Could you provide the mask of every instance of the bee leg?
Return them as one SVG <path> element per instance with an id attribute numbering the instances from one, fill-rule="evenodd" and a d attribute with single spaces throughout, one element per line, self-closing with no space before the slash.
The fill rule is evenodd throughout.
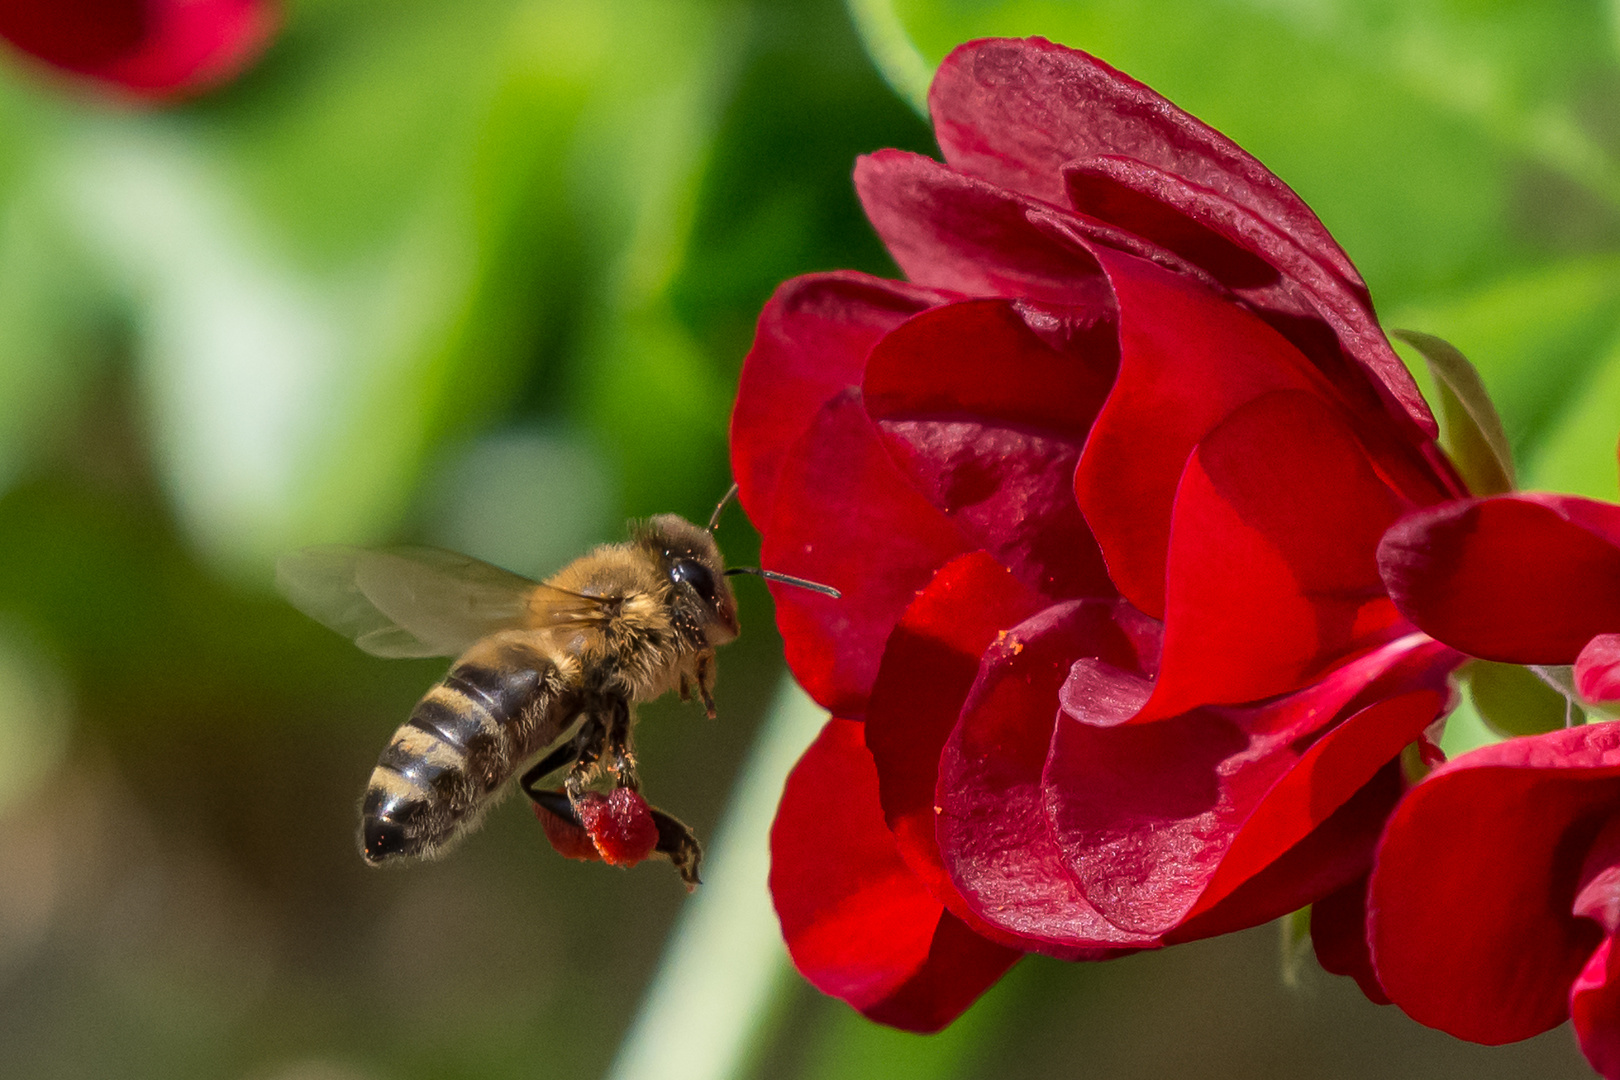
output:
<path id="1" fill-rule="evenodd" d="M 698 694 L 704 705 L 708 719 L 714 719 L 718 716 L 712 693 L 715 677 L 714 656 L 712 650 L 699 654 L 696 661 L 696 680 Z"/>
<path id="2" fill-rule="evenodd" d="M 577 805 L 585 792 L 586 785 L 594 774 L 606 742 L 606 730 L 600 719 L 594 715 L 587 718 L 576 736 L 574 745 L 578 751 L 575 762 L 564 781 L 564 787 L 572 804 Z"/>
<path id="3" fill-rule="evenodd" d="M 520 788 L 533 799 L 540 788 L 540 783 L 547 775 L 573 763 L 578 758 L 579 752 L 577 739 L 571 739 L 554 750 L 530 769 L 524 773 L 520 780 Z"/>
<path id="4" fill-rule="evenodd" d="M 610 756 L 609 768 L 615 774 L 617 786 L 639 791 L 639 781 L 634 754 L 630 748 L 632 723 L 629 703 L 625 698 L 615 696 L 607 699 L 605 703 L 608 716 L 606 742 L 607 751 Z"/>
<path id="5" fill-rule="evenodd" d="M 650 812 L 658 831 L 658 839 L 654 850 L 668 856 L 690 892 L 700 883 L 699 870 L 702 854 L 701 847 L 691 829 L 679 820 L 653 807 Z"/>

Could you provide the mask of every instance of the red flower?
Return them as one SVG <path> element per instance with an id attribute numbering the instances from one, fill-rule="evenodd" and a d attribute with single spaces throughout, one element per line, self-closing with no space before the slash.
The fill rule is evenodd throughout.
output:
<path id="1" fill-rule="evenodd" d="M 0 0 L 0 36 L 40 60 L 138 97 L 163 98 L 194 91 L 231 77 L 248 63 L 267 42 L 277 20 L 274 6 L 266 0 Z"/>
<path id="2" fill-rule="evenodd" d="M 1368 933 L 1377 974 L 1388 996 L 1414 1019 L 1471 1041 L 1495 1045 L 1528 1038 L 1573 1017 L 1578 1041 L 1593 1067 L 1611 1080 L 1620 1079 L 1620 956 L 1613 944 L 1620 923 L 1620 723 L 1604 723 L 1509 741 L 1479 749 L 1439 768 L 1411 791 L 1393 814 L 1379 849 L 1368 897 Z"/>
<path id="3" fill-rule="evenodd" d="M 762 532 L 764 565 L 838 586 L 843 599 L 775 589 L 789 665 L 834 719 L 790 778 L 773 832 L 772 890 L 792 956 L 809 980 L 883 1022 L 923 1031 L 945 1025 L 1024 951 L 1092 959 L 1252 925 L 1354 884 L 1367 873 L 1377 832 L 1403 785 L 1395 757 L 1445 710 L 1454 652 L 1414 633 L 1386 596 L 1374 557 L 1381 533 L 1403 513 L 1462 493 L 1431 439 L 1435 424 L 1376 324 L 1364 284 L 1318 220 L 1288 188 L 1230 141 L 1090 56 L 1040 40 L 971 42 L 942 63 L 930 99 L 945 162 L 884 150 L 856 164 L 856 190 L 909 283 L 832 272 L 787 282 L 766 307 L 742 375 L 732 426 L 733 465 L 745 507 Z"/>
<path id="4" fill-rule="evenodd" d="M 1473 656 L 1509 663 L 1576 666 L 1575 681 L 1581 695 L 1593 703 L 1620 699 L 1620 506 L 1567 495 L 1528 493 L 1459 501 L 1413 513 L 1388 532 L 1378 557 L 1389 590 L 1404 614 L 1429 634 Z"/>

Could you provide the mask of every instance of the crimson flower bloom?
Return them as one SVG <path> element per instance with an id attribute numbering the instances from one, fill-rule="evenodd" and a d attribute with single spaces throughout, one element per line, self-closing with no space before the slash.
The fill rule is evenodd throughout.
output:
<path id="1" fill-rule="evenodd" d="M 1593 1067 L 1610 1080 L 1620 1080 L 1620 951 L 1613 946 L 1620 927 L 1620 723 L 1604 723 L 1511 740 L 1474 751 L 1436 770 L 1409 793 L 1391 817 L 1379 850 L 1368 898 L 1368 930 L 1377 976 L 1388 995 L 1414 1019 L 1471 1041 L 1495 1045 L 1528 1038 L 1573 1017 L 1579 1043 Z"/>
<path id="2" fill-rule="evenodd" d="M 268 0 L 0 0 L 0 35 L 16 47 L 57 68 L 83 76 L 130 96 L 161 99 L 197 90 L 234 75 L 264 48 L 277 21 L 274 5 Z"/>
<path id="3" fill-rule="evenodd" d="M 1374 557 L 1381 534 L 1404 513 L 1464 494 L 1433 438 L 1434 421 L 1376 323 L 1364 284 L 1319 221 L 1290 189 L 1229 140 L 1088 55 L 1036 39 L 970 42 L 943 61 L 929 98 L 944 162 L 888 150 L 859 160 L 854 180 L 867 214 L 909 281 L 830 272 L 788 281 L 767 304 L 742 374 L 732 425 L 733 470 L 768 566 L 840 587 L 842 600 L 776 588 L 778 620 L 794 675 L 834 717 L 790 777 L 773 831 L 772 892 L 794 962 L 814 984 L 884 1023 L 922 1031 L 944 1026 L 1025 951 L 1095 959 L 1252 925 L 1331 894 L 1334 912 L 1359 911 L 1373 843 L 1403 784 L 1396 757 L 1446 710 L 1456 653 L 1415 632 L 1387 598 Z M 1337 969 L 1366 975 L 1359 918 L 1322 919 L 1318 944 Z"/>

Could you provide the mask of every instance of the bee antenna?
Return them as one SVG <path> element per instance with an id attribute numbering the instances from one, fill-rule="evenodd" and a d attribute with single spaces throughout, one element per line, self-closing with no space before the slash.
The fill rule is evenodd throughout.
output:
<path id="1" fill-rule="evenodd" d="M 716 530 L 723 512 L 729 503 L 738 495 L 739 485 L 733 482 L 717 505 L 708 523 L 707 528 L 711 533 Z"/>
<path id="2" fill-rule="evenodd" d="M 747 574 L 760 577 L 767 580 L 806 589 L 836 599 L 841 598 L 841 592 L 834 587 L 793 576 L 753 567 L 732 567 L 724 571 L 725 576 L 733 576 L 739 574 Z"/>

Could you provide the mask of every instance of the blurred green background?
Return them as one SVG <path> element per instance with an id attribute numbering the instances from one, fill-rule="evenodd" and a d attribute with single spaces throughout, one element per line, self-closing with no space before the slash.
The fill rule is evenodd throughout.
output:
<path id="1" fill-rule="evenodd" d="M 176 110 L 130 111 L 0 56 L 0 1076 L 318 1080 L 606 1076 L 639 1011 L 684 996 L 699 1007 L 682 1046 L 703 1044 L 705 1007 L 742 1029 L 734 1075 L 771 1078 L 1588 1076 L 1567 1031 L 1490 1051 L 1424 1029 L 1306 965 L 1282 974 L 1275 928 L 1098 966 L 1028 960 L 948 1033 L 926 1040 L 873 1027 L 779 971 L 779 949 L 753 947 L 706 998 L 672 966 L 644 1006 L 671 928 L 692 904 L 664 866 L 626 872 L 560 860 L 515 800 L 449 860 L 396 873 L 367 872 L 354 851 L 355 804 L 379 748 L 444 664 L 375 661 L 286 607 L 269 588 L 273 556 L 305 542 L 414 540 L 459 548 L 528 574 L 545 573 L 633 517 L 671 509 L 702 520 L 723 488 L 729 396 L 760 305 L 782 278 L 835 267 L 895 272 L 862 219 L 848 179 L 855 154 L 883 146 L 935 151 L 908 98 L 951 44 L 983 34 L 1040 34 L 1093 51 L 1229 133 L 1307 197 L 1364 271 L 1388 323 L 1446 336 L 1474 359 L 1497 397 L 1526 483 L 1615 498 L 1620 398 L 1620 21 L 1610 3 L 1489 0 L 851 0 L 293 0 L 282 36 L 243 79 Z M 719 722 L 667 700 L 644 710 L 639 743 L 650 795 L 712 838 L 781 675 L 767 596 L 742 582 L 744 637 L 723 654 Z M 732 562 L 751 561 L 758 543 L 738 514 L 720 532 Z M 681 1075 L 688 1050 L 652 1045 L 653 1071 L 614 1076 Z"/>

